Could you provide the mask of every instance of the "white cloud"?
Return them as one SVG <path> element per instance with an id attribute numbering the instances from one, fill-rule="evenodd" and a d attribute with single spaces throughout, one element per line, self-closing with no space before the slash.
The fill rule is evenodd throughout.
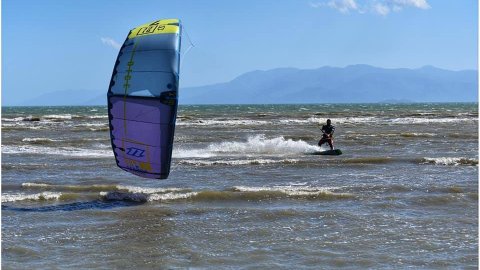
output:
<path id="1" fill-rule="evenodd" d="M 406 6 L 404 7 L 408 6 L 415 7 L 421 9 L 429 9 L 430 7 L 426 0 L 394 0 L 390 1 L 394 3 L 392 4 L 399 7 Z"/>
<path id="2" fill-rule="evenodd" d="M 101 39 L 102 43 L 113 48 L 118 50 L 119 49 L 121 48 L 121 44 L 120 44 L 111 38 L 107 37 L 102 37 Z"/>
<path id="3" fill-rule="evenodd" d="M 327 3 L 327 5 L 330 7 L 338 10 L 342 13 L 347 13 L 351 10 L 357 10 L 358 7 L 355 1 L 356 0 L 332 0 Z"/>
<path id="4" fill-rule="evenodd" d="M 343 14 L 347 14 L 351 11 L 355 11 L 360 14 L 365 14 L 369 13 L 374 14 L 385 16 L 392 12 L 399 12 L 406 8 L 414 8 L 421 9 L 425 10 L 431 8 L 431 7 L 426 0 L 328 0 L 330 1 L 316 2 L 310 2 L 309 5 L 314 8 L 321 8 L 326 7 L 334 9 L 338 11 Z"/>
<path id="5" fill-rule="evenodd" d="M 378 14 L 384 16 L 388 15 L 390 12 L 390 7 L 384 4 L 380 3 L 377 3 L 373 5 L 373 12 Z"/>
<path id="6" fill-rule="evenodd" d="M 353 0 L 331 0 L 327 2 L 318 2 L 316 3 L 310 2 L 309 5 L 314 8 L 327 7 L 329 7 L 337 10 L 342 13 L 347 13 L 351 10 L 357 10 L 358 8 L 357 3 Z"/>

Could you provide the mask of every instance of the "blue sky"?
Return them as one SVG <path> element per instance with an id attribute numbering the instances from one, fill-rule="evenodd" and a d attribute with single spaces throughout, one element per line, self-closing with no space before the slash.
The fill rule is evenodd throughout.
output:
<path id="1" fill-rule="evenodd" d="M 119 46 L 124 40 L 129 30 L 138 25 L 162 18 L 180 18 L 195 46 L 184 58 L 181 73 L 181 87 L 197 86 L 228 81 L 245 72 L 283 67 L 315 68 L 327 65 L 340 67 L 355 64 L 365 64 L 390 68 L 400 67 L 413 68 L 430 65 L 452 70 L 477 69 L 478 2 L 474 0 L 445 1 L 441 0 L 279 0 L 234 1 L 194 0 L 157 1 L 87 0 L 77 1 L 55 0 L 2 0 L 2 105 L 10 105 L 44 93 L 62 90 L 95 90 L 106 93 Z"/>

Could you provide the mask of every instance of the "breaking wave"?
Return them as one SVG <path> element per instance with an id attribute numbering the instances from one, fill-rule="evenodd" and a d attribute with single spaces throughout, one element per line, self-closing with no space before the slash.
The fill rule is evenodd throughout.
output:
<path id="1" fill-rule="evenodd" d="M 281 159 L 277 160 L 271 159 L 247 159 L 243 160 L 237 159 L 235 160 L 180 160 L 177 164 L 183 164 L 197 166 L 204 166 L 227 165 L 256 165 L 277 164 L 294 164 L 299 161 L 296 159 Z"/>
<path id="2" fill-rule="evenodd" d="M 302 125 L 324 123 L 328 119 L 325 117 L 312 116 L 312 117 L 301 119 L 302 118 L 279 119 L 263 120 L 241 119 L 194 119 L 190 117 L 181 117 L 177 119 L 177 125 L 182 126 L 250 126 L 273 125 L 296 124 Z M 330 118 L 334 124 L 347 124 L 370 123 L 383 124 L 387 125 L 394 124 L 418 124 L 441 123 L 474 122 L 479 120 L 475 117 L 449 118 L 415 117 L 401 117 L 397 118 L 368 116 L 366 117 L 330 117 Z"/>
<path id="3" fill-rule="evenodd" d="M 462 157 L 438 157 L 436 158 L 424 157 L 421 162 L 424 164 L 447 165 L 456 166 L 462 165 L 471 166 L 477 166 L 478 164 L 478 159 Z"/>
<path id="4" fill-rule="evenodd" d="M 93 158 L 112 157 L 113 153 L 109 150 L 89 149 L 78 148 L 72 147 L 48 147 L 32 145 L 28 145 L 12 146 L 8 145 L 6 146 L 2 146 L 2 154 L 28 154 L 51 155 L 58 155 L 74 157 L 89 157 Z"/>
<path id="5" fill-rule="evenodd" d="M 42 138 L 25 138 L 21 140 L 23 141 L 21 142 L 26 142 L 32 144 L 51 144 L 53 143 L 63 141 L 61 140 L 56 139 Z"/>
<path id="6" fill-rule="evenodd" d="M 95 194 L 99 199 L 110 201 L 151 202 L 159 201 L 164 202 L 181 200 L 204 201 L 258 201 L 270 199 L 306 199 L 329 200 L 354 198 L 353 194 L 341 192 L 335 192 L 335 188 L 330 188 L 310 186 L 298 185 L 276 186 L 270 187 L 265 186 L 261 187 L 236 186 L 222 190 L 193 190 L 186 188 L 169 187 L 163 188 L 157 188 L 133 186 L 113 185 L 57 185 L 46 183 L 36 183 L 28 182 L 21 185 L 22 189 L 33 191 L 35 189 L 43 191 L 38 193 L 28 194 L 21 192 L 11 194 L 7 193 L 2 195 L 2 202 L 12 202 L 28 200 L 40 201 L 43 200 L 58 200 L 67 201 L 76 200 L 82 197 L 95 198 Z"/>
<path id="7" fill-rule="evenodd" d="M 247 156 L 270 155 L 281 156 L 318 151 L 320 148 L 316 146 L 310 145 L 307 142 L 300 140 L 285 139 L 284 137 L 267 138 L 263 135 L 256 135 L 258 136 L 249 137 L 245 142 L 228 142 L 214 143 L 203 149 L 174 149 L 173 154 L 173 158 L 187 158 L 191 157 L 204 158 L 219 156 L 231 156 L 238 155 Z"/>
<path id="8" fill-rule="evenodd" d="M 43 192 L 34 194 L 25 194 L 21 193 L 11 194 L 2 194 L 1 199 L 2 203 L 7 202 L 23 201 L 28 200 L 59 200 L 62 195 L 62 193 L 56 192 L 51 192 L 45 191 L 47 192 Z"/>

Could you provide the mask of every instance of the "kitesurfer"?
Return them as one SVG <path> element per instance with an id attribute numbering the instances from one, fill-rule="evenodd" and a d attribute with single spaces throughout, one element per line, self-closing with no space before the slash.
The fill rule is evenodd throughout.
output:
<path id="1" fill-rule="evenodd" d="M 333 134 L 335 130 L 335 126 L 331 125 L 331 120 L 329 119 L 327 119 L 327 121 L 326 125 L 323 125 L 321 130 L 323 134 L 322 137 L 318 143 L 319 146 L 321 146 L 325 143 L 328 143 L 330 147 L 331 150 L 334 150 L 333 141 Z"/>

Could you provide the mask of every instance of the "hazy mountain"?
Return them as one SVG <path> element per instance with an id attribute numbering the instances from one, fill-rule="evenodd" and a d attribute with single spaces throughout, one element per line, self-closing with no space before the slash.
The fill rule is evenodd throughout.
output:
<path id="1" fill-rule="evenodd" d="M 387 69 L 374 67 L 366 65 L 352 65 L 344 68 L 324 67 L 317 69 L 306 69 L 283 68 L 264 71 L 254 71 L 246 73 L 226 83 L 182 89 L 180 96 L 183 104 L 247 103 L 329 103 L 368 102 L 442 102 L 465 101 L 477 101 L 477 72 L 473 70 L 457 71 L 450 71 L 428 66 L 417 69 Z"/>
<path id="2" fill-rule="evenodd" d="M 428 66 L 417 69 L 387 69 L 364 65 L 353 65 L 342 68 L 332 67 L 323 67 L 316 69 L 281 68 L 264 71 L 254 71 L 243 74 L 229 82 L 198 87 L 180 88 L 180 104 L 253 104 L 276 103 L 326 103 L 395 102 L 476 102 L 478 98 L 477 86 L 478 82 L 477 71 L 472 70 L 456 71 L 451 71 Z M 59 91 L 42 95 L 21 105 L 106 105 L 106 90 L 98 91 Z"/>

